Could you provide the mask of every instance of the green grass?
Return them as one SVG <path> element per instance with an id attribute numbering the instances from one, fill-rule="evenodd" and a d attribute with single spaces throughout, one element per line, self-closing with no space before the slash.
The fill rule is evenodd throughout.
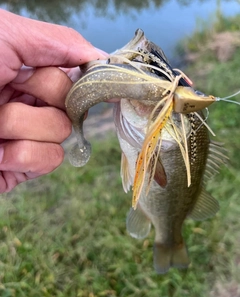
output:
<path id="1" fill-rule="evenodd" d="M 177 51 L 180 53 L 185 53 L 186 49 L 189 53 L 189 51 L 194 52 L 202 51 L 208 42 L 211 41 L 212 37 L 214 34 L 226 31 L 231 32 L 239 32 L 240 28 L 240 16 L 239 14 L 232 17 L 225 17 L 220 11 L 216 11 L 207 21 L 205 21 L 198 19 L 196 23 L 196 28 L 193 34 L 188 37 L 183 39 L 177 47 Z M 211 54 L 210 58 L 214 58 Z M 210 56 L 204 54 L 208 57 Z"/>
<path id="2" fill-rule="evenodd" d="M 123 192 L 119 173 L 120 169 L 120 149 L 116 139 L 112 134 L 102 140 L 92 141 L 93 151 L 89 164 L 82 168 L 72 168 L 67 160 L 58 170 L 49 175 L 21 185 L 8 195 L 2 195 L 0 206 L 0 297 L 93 297 L 97 296 L 170 297 L 214 297 L 218 295 L 215 289 L 215 284 L 239 283 L 240 243 L 240 138 L 239 129 L 240 125 L 239 106 L 228 103 L 221 102 L 213 104 L 210 109 L 209 122 L 216 134 L 216 140 L 223 142 L 228 150 L 230 161 L 208 185 L 208 190 L 219 200 L 221 208 L 219 212 L 213 219 L 202 222 L 186 221 L 184 227 L 184 236 L 192 263 L 187 271 L 172 269 L 164 276 L 157 275 L 152 266 L 152 250 L 154 235 L 154 229 L 146 240 L 139 240 L 132 239 L 126 232 L 125 223 L 126 214 L 131 204 L 131 195 Z M 240 52 L 238 50 L 230 61 L 222 64 L 213 62 L 213 68 L 202 76 L 197 73 L 206 66 L 206 61 L 198 61 L 185 70 L 196 83 L 196 87 L 204 92 L 222 97 L 235 92 L 239 87 Z"/>
<path id="3" fill-rule="evenodd" d="M 131 195 L 127 195 L 123 192 L 119 175 L 120 153 L 116 139 L 111 136 L 106 140 L 94 143 L 92 157 L 88 165 L 81 169 L 73 168 L 66 162 L 52 174 L 19 187 L 12 193 L 5 196 L 0 202 L 0 296 L 27 296 L 31 297 L 54 296 L 62 297 L 89 296 L 192 296 L 208 296 L 213 284 L 220 279 L 226 281 L 238 278 L 237 260 L 240 255 L 238 248 L 240 237 L 240 207 L 238 203 L 240 176 L 235 166 L 230 165 L 228 169 L 223 169 L 218 177 L 209 186 L 210 191 L 220 201 L 221 210 L 214 219 L 199 223 L 187 220 L 184 229 L 184 234 L 192 262 L 188 271 L 180 271 L 173 269 L 165 276 L 157 276 L 152 266 L 152 250 L 154 230 L 149 238 L 141 241 L 132 239 L 125 231 L 125 217 L 131 203 Z"/>

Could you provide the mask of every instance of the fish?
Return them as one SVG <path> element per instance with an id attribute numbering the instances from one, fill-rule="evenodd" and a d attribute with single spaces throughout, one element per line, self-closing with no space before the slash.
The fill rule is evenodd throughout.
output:
<path id="1" fill-rule="evenodd" d="M 158 140 L 160 148 L 160 152 L 154 165 L 150 164 L 154 171 L 154 178 L 147 192 L 147 182 L 145 181 L 136 207 L 131 207 L 126 222 L 127 231 L 134 238 L 143 239 L 148 236 L 152 225 L 154 226 L 155 232 L 154 255 L 154 267 L 158 274 L 165 274 L 170 267 L 187 268 L 190 262 L 186 246 L 182 236 L 182 227 L 186 217 L 199 221 L 213 217 L 219 209 L 219 202 L 205 191 L 206 179 L 210 178 L 217 169 L 220 164 L 225 163 L 227 158 L 224 154 L 221 144 L 210 141 L 208 128 L 202 122 L 203 112 L 199 110 L 198 115 L 194 113 L 185 115 L 182 123 L 180 114 L 172 112 L 165 125 Z M 121 166 L 121 177 L 124 190 L 128 192 L 134 183 L 137 158 L 141 151 L 146 134 L 146 128 L 151 112 L 149 106 L 141 102 L 126 99 L 122 99 L 114 108 L 114 120 L 122 153 Z M 186 166 L 177 140 L 178 134 L 186 133 L 191 175 L 191 185 L 188 185 Z M 150 168 L 145 168 L 150 175 Z M 183 132 L 183 124 L 185 127 Z"/>
<path id="2" fill-rule="evenodd" d="M 182 234 L 182 227 L 186 218 L 191 218 L 195 220 L 203 220 L 214 216 L 219 209 L 219 203 L 205 189 L 205 182 L 217 172 L 220 165 L 226 162 L 227 157 L 221 144 L 210 141 L 209 133 L 210 129 L 204 116 L 204 109 L 217 100 L 213 95 L 208 96 L 192 88 L 191 81 L 179 70 L 173 69 L 161 48 L 147 39 L 142 30 L 137 30 L 133 39 L 126 46 L 110 55 L 107 60 L 93 61 L 86 65 L 86 72 L 80 80 L 75 83 L 69 92 L 65 102 L 67 113 L 73 124 L 77 139 L 77 143 L 72 149 L 69 156 L 70 162 L 73 166 L 80 167 L 87 163 L 91 154 L 91 144 L 84 138 L 83 123 L 85 112 L 94 105 L 112 98 L 118 98 L 119 102 L 114 105 L 114 119 L 116 130 L 122 153 L 121 162 L 121 175 L 124 192 L 133 190 L 132 205 L 127 216 L 126 225 L 128 233 L 134 238 L 142 239 L 148 236 L 152 225 L 155 229 L 154 258 L 154 267 L 158 274 L 165 274 L 171 267 L 186 268 L 190 262 L 186 246 Z"/>

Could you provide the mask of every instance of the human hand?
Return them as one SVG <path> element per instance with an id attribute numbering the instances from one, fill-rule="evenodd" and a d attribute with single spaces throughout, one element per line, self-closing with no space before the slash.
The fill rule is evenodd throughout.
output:
<path id="1" fill-rule="evenodd" d="M 64 157 L 64 151 L 60 144 L 71 134 L 71 123 L 66 115 L 64 102 L 67 94 L 72 85 L 72 80 L 76 80 L 80 75 L 80 71 L 75 67 L 91 60 L 106 58 L 105 54 L 95 48 L 78 33 L 69 28 L 28 19 L 0 9 L 0 46 L 1 50 L 0 61 L 0 187 L 0 193 L 8 192 L 21 182 L 31 179 L 50 172 L 60 165 Z M 58 67 L 63 67 L 64 71 Z"/>

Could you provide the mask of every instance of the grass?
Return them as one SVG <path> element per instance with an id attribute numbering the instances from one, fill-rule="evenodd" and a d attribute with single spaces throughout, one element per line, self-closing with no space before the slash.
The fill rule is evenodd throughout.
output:
<path id="1" fill-rule="evenodd" d="M 230 161 L 227 167 L 222 168 L 216 178 L 208 184 L 208 191 L 219 200 L 221 208 L 219 212 L 213 219 L 202 222 L 186 221 L 184 227 L 184 236 L 192 263 L 187 271 L 172 269 L 164 276 L 157 275 L 152 266 L 152 250 L 154 229 L 147 239 L 139 241 L 131 238 L 126 232 L 125 223 L 126 214 L 131 204 L 131 194 L 125 194 L 122 189 L 119 173 L 120 168 L 120 149 L 115 137 L 110 135 L 102 140 L 92 141 L 93 151 L 90 161 L 85 167 L 78 169 L 71 167 L 67 161 L 57 170 L 49 175 L 19 186 L 11 194 L 3 195 L 0 204 L 0 296 L 5 297 L 111 297 L 115 296 L 146 297 L 162 297 L 173 296 L 206 297 L 221 296 L 216 288 L 216 284 L 239 283 L 240 244 L 240 206 L 239 202 L 240 166 L 239 107 L 228 103 L 220 102 L 213 105 L 210 109 L 209 121 L 219 140 L 224 143 L 229 152 Z M 230 94 L 238 89 L 240 52 L 238 50 L 230 61 L 223 63 L 214 63 L 214 67 L 203 76 L 196 74 L 207 65 L 203 62 L 198 60 L 185 71 L 197 82 L 196 87 L 205 93 L 209 93 L 222 97 Z"/>
<path id="2" fill-rule="evenodd" d="M 182 39 L 182 40 L 177 47 L 177 51 L 181 54 L 186 52 L 184 51 L 197 52 L 202 51 L 207 43 L 212 40 L 213 35 L 217 33 L 228 31 L 229 32 L 239 32 L 240 28 L 240 15 L 238 14 L 232 17 L 226 17 L 218 10 L 212 17 L 206 21 L 199 19 L 197 21 L 195 32 L 190 36 L 186 38 Z M 215 56 L 210 56 L 212 60 Z M 207 58 L 209 57 L 206 53 L 205 56 Z"/>
<path id="3" fill-rule="evenodd" d="M 56 296 L 60 297 L 95 296 L 149 296 L 150 291 L 152 296 L 208 296 L 213 283 L 219 279 L 227 280 L 238 278 L 236 262 L 239 256 L 238 246 L 240 237 L 238 196 L 240 177 L 235 166 L 223 169 L 218 177 L 209 187 L 212 194 L 220 200 L 221 210 L 214 219 L 199 223 L 186 221 L 184 233 L 192 263 L 189 269 L 183 272 L 173 269 L 165 276 L 157 276 L 152 267 L 152 248 L 154 231 L 147 240 L 139 241 L 130 238 L 125 229 L 125 217 L 131 202 L 131 196 L 123 193 L 119 175 L 120 153 L 116 139 L 110 136 L 109 139 L 93 144 L 93 153 L 89 164 L 81 169 L 72 168 L 66 161 L 57 171 L 48 176 L 21 186 L 12 193 L 4 196 L 0 203 L 0 260 L 0 290 L 1 296 Z"/>

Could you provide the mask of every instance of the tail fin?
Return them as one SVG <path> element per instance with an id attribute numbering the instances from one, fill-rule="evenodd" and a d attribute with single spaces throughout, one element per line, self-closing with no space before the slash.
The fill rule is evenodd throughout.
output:
<path id="1" fill-rule="evenodd" d="M 183 268 L 187 268 L 190 262 L 189 261 L 188 255 L 186 247 L 184 243 L 183 244 L 171 247 L 168 247 L 158 243 L 154 243 L 154 267 L 158 274 L 166 274 L 170 267 Z"/>

